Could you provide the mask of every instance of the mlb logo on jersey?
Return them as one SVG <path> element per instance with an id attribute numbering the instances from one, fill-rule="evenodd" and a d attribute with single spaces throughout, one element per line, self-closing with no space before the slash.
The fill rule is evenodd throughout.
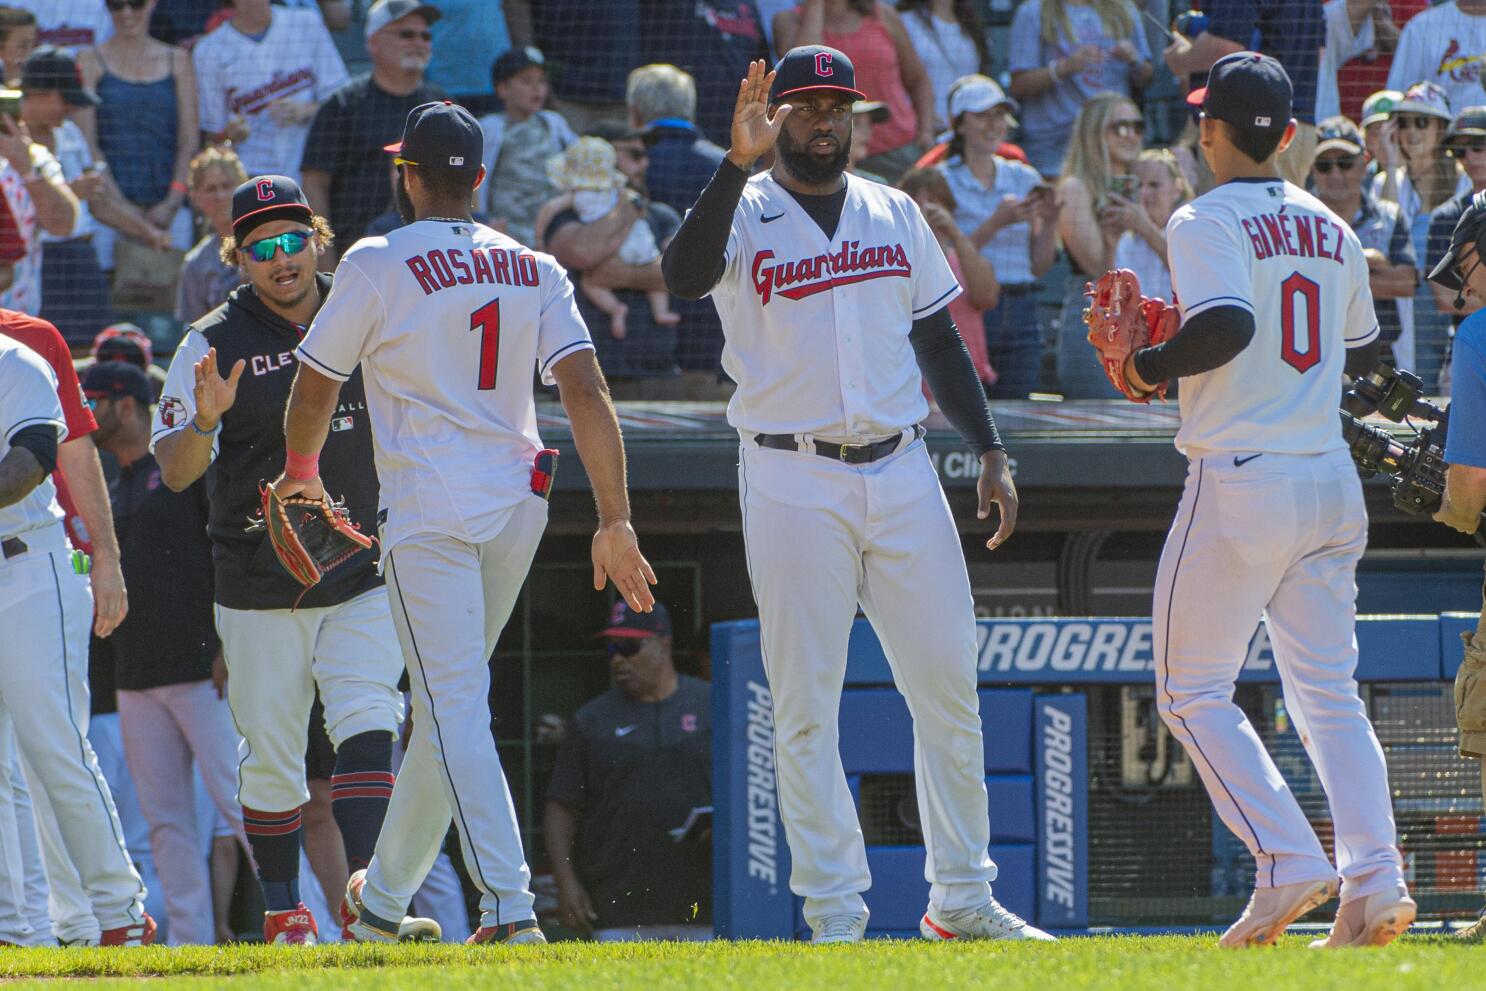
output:
<path id="1" fill-rule="evenodd" d="M 354 425 L 354 418 L 350 416 L 334 417 L 331 422 L 330 428 L 332 432 L 339 432 L 352 429 Z"/>

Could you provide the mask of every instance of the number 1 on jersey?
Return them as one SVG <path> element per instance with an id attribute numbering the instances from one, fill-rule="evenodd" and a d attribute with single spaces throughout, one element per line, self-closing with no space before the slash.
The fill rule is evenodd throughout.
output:
<path id="1" fill-rule="evenodd" d="M 481 334 L 480 353 L 478 371 L 477 389 L 483 391 L 495 389 L 499 360 L 500 322 L 500 301 L 497 297 L 470 315 L 470 331 L 479 330 Z"/>

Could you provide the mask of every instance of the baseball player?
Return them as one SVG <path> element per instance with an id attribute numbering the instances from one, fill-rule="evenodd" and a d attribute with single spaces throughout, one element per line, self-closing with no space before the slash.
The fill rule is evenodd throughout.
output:
<path id="1" fill-rule="evenodd" d="M 1338 383 L 1374 364 L 1379 334 L 1361 243 L 1345 222 L 1310 194 L 1282 180 L 1275 161 L 1294 135 L 1291 81 L 1277 60 L 1239 51 L 1214 64 L 1203 96 L 1200 145 L 1218 185 L 1174 214 L 1167 225 L 1172 282 L 1183 324 L 1165 344 L 1135 351 L 1123 360 L 1124 377 L 1137 393 L 1181 377 L 1178 447 L 1191 462 L 1186 486 L 1158 566 L 1153 616 L 1158 704 L 1165 723 L 1186 748 L 1225 824 L 1246 844 L 1257 864 L 1256 888 L 1243 915 L 1219 940 L 1225 948 L 1270 944 L 1296 919 L 1335 896 L 1341 875 L 1341 906 L 1325 946 L 1383 945 L 1408 928 L 1417 910 L 1404 884 L 1383 754 L 1355 685 L 1355 570 L 1366 543 L 1367 521 L 1359 482 L 1338 426 Z M 1231 695 L 1259 619 L 1265 619 L 1291 715 L 1329 798 L 1337 842 L 1334 867 L 1247 718 Z"/>
<path id="2" fill-rule="evenodd" d="M 745 545 L 761 625 L 764 662 L 773 696 L 780 809 L 793 859 L 792 885 L 817 942 L 854 942 L 863 938 L 869 913 L 861 895 L 870 885 L 864 845 L 839 755 L 837 717 L 849 634 L 859 602 L 877 632 L 914 719 L 917 780 L 931 892 L 920 930 L 926 938 L 1052 939 L 1002 907 L 990 894 L 997 868 L 988 856 L 989 824 L 976 689 L 976 635 L 972 598 L 959 537 L 917 425 L 928 413 L 921 384 L 926 379 L 944 412 L 980 457 L 980 517 L 999 504 L 1001 525 L 986 546 L 997 547 L 1013 530 L 1018 502 L 1006 458 L 971 360 L 945 307 L 960 291 L 934 235 L 910 196 L 845 173 L 856 91 L 852 62 L 842 53 L 822 45 L 788 51 L 773 73 L 754 62 L 737 95 L 730 151 L 666 252 L 662 265 L 670 290 L 686 299 L 712 295 L 726 336 L 723 367 L 738 384 L 727 413 L 741 440 L 739 473 Z M 750 179 L 752 164 L 773 149 L 773 170 Z"/>
<path id="3" fill-rule="evenodd" d="M 297 184 L 283 176 L 259 176 L 239 186 L 233 196 L 233 236 L 224 243 L 224 258 L 241 267 L 247 280 L 225 303 L 191 325 L 173 359 L 153 421 L 151 444 L 166 484 L 180 492 L 211 468 L 214 474 L 208 530 L 214 544 L 216 625 L 229 671 L 228 702 L 241 735 L 238 796 L 265 900 L 265 938 L 270 942 L 306 945 L 319 939 L 318 924 L 298 895 L 303 806 L 309 799 L 305 769 L 306 733 L 317 684 L 324 703 L 325 726 L 335 750 L 332 807 L 352 870 L 368 864 L 392 789 L 391 748 L 404 711 L 397 685 L 402 669 L 385 593 L 371 551 L 347 561 L 301 598 L 301 587 L 277 561 L 266 532 L 244 529 L 260 505 L 259 485 L 276 473 L 283 460 L 282 412 L 292 384 L 295 346 L 330 288 L 330 276 L 316 274 L 316 262 L 330 240 L 329 226 L 313 214 Z M 357 374 L 340 398 L 325 456 L 326 474 L 356 524 L 369 531 L 375 524 L 378 494 L 364 390 Z M 418 923 L 417 933 L 431 935 L 432 924 Z"/>
<path id="4" fill-rule="evenodd" d="M 654 577 L 630 527 L 622 437 L 568 279 L 553 259 L 471 220 L 469 203 L 483 176 L 481 128 L 464 108 L 446 102 L 423 104 L 409 112 L 402 141 L 392 147 L 400 170 L 396 197 L 407 226 L 354 244 L 338 264 L 336 288 L 296 351 L 300 364 L 286 416 L 287 460 L 277 486 L 283 494 L 336 492 L 334 476 L 321 479 L 319 460 L 346 379 L 363 366 L 382 496 L 382 559 L 398 637 L 410 676 L 414 714 L 411 740 L 370 868 L 353 873 L 347 889 L 355 939 L 390 941 L 454 818 L 465 863 L 481 895 L 482 922 L 469 943 L 545 943 L 536 921 L 515 811 L 490 730 L 488 658 L 516 600 L 545 525 L 550 472 L 533 467 L 543 448 L 536 430 L 532 371 L 557 384 L 599 506 L 600 526 L 592 544 L 596 589 L 610 577 L 633 608 L 650 610 Z"/>
<path id="5" fill-rule="evenodd" d="M 49 475 L 56 469 L 58 446 L 67 434 L 54 373 L 39 355 L 5 335 L 0 338 L 0 524 L 0 658 L 0 768 L 10 768 L 9 740 L 15 740 L 41 816 L 51 822 L 92 906 L 102 945 L 145 945 L 153 940 L 157 926 L 142 907 L 146 892 L 128 855 L 113 800 L 86 734 L 88 718 L 87 637 L 94 610 L 83 555 L 70 549 Z"/>

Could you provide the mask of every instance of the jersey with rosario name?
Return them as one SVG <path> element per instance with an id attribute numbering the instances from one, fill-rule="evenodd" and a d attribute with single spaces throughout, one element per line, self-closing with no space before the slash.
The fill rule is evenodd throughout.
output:
<path id="1" fill-rule="evenodd" d="M 494 537 L 519 499 L 531 497 L 530 478 L 534 456 L 543 446 L 537 430 L 532 369 L 551 385 L 555 364 L 593 344 L 575 305 L 573 285 L 556 260 L 472 221 L 425 219 L 376 237 L 363 238 L 340 260 L 333 289 L 296 352 L 304 364 L 340 381 L 362 366 L 385 516 L 382 534 L 384 551 L 414 532 L 437 532 L 476 544 Z"/>
<path id="2" fill-rule="evenodd" d="M 1213 370 L 1180 380 L 1181 425 L 1176 440 L 1177 447 L 1192 458 L 1216 451 L 1316 454 L 1343 448 L 1338 409 L 1347 349 L 1365 346 L 1379 335 L 1363 249 L 1356 235 L 1342 219 L 1305 191 L 1278 178 L 1228 181 L 1179 209 L 1166 225 L 1173 290 L 1184 322 L 1205 310 L 1233 305 L 1253 313 L 1256 332 L 1247 347 L 1229 362 Z"/>
<path id="3" fill-rule="evenodd" d="M 845 202 L 834 237 L 828 237 L 795 198 L 768 173 L 749 179 L 733 218 L 722 276 L 712 292 L 726 337 L 722 365 L 738 386 L 728 408 L 729 422 L 743 433 L 811 434 L 829 439 L 856 441 L 885 436 L 922 420 L 928 411 L 909 335 L 913 322 L 947 305 L 960 291 L 939 244 L 913 200 L 898 190 L 848 174 Z"/>

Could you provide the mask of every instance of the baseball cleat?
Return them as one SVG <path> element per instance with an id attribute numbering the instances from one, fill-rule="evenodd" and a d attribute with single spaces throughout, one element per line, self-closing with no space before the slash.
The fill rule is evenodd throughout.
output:
<path id="1" fill-rule="evenodd" d="M 1330 878 L 1255 889 L 1241 917 L 1220 937 L 1219 946 L 1232 949 L 1272 945 L 1293 922 L 1336 896 L 1339 886 L 1334 878 Z"/>
<path id="2" fill-rule="evenodd" d="M 405 916 L 398 924 L 366 911 L 361 901 L 361 893 L 365 883 L 365 868 L 351 873 L 339 910 L 344 939 L 355 942 L 440 942 L 443 933 L 438 922 L 432 919 Z"/>
<path id="3" fill-rule="evenodd" d="M 483 926 L 464 941 L 467 945 L 490 944 L 547 944 L 546 939 L 535 918 L 523 921 L 492 927 Z"/>
<path id="4" fill-rule="evenodd" d="M 1340 906 L 1330 934 L 1324 939 L 1313 941 L 1309 946 L 1314 949 L 1348 947 L 1384 946 L 1408 930 L 1417 913 L 1417 905 L 1400 887 L 1396 890 L 1380 892 L 1367 897 L 1349 900 Z"/>
<path id="5" fill-rule="evenodd" d="M 265 912 L 264 933 L 265 942 L 272 944 L 311 946 L 318 944 L 318 929 L 313 915 L 301 902 L 295 909 L 272 912 Z"/>
<path id="6" fill-rule="evenodd" d="M 811 942 L 815 944 L 848 943 L 857 943 L 863 941 L 868 921 L 868 914 L 842 914 L 824 916 L 812 925 L 813 934 Z"/>
<path id="7" fill-rule="evenodd" d="M 155 940 L 157 925 L 149 913 L 144 913 L 142 922 L 115 928 L 101 930 L 98 946 L 138 947 L 150 945 Z"/>
<path id="8" fill-rule="evenodd" d="M 1018 941 L 1055 941 L 1055 937 L 1033 926 L 1000 904 L 993 897 L 985 904 L 975 908 L 946 912 L 930 907 L 921 919 L 920 932 L 924 938 L 937 941 L 964 939 L 976 939 Z"/>

